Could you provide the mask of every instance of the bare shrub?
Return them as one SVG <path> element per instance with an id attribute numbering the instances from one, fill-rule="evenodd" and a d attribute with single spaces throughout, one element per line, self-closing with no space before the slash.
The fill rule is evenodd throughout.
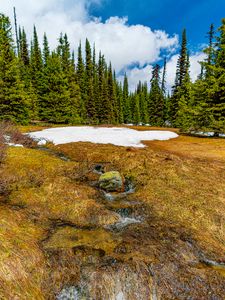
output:
<path id="1" fill-rule="evenodd" d="M 14 124 L 8 121 L 2 121 L 4 122 L 0 123 L 0 143 L 2 137 L 2 143 L 8 142 L 16 144 L 20 144 L 24 146 L 25 147 L 31 148 L 35 148 L 37 146 L 37 142 L 32 139 L 29 135 L 22 134 Z"/>

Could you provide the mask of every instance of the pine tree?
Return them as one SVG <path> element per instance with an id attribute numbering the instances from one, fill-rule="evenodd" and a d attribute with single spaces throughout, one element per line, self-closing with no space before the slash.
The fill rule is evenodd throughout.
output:
<path id="1" fill-rule="evenodd" d="M 129 97 L 129 90 L 128 79 L 126 74 L 126 72 L 124 76 L 123 89 L 123 109 L 124 109 L 123 113 L 124 117 L 124 121 L 125 123 L 129 123 L 131 120 L 131 113 Z"/>
<path id="2" fill-rule="evenodd" d="M 118 110 L 116 98 L 116 93 L 114 80 L 113 75 L 111 62 L 108 69 L 108 96 L 110 104 L 111 112 L 110 110 L 109 118 L 108 122 L 111 123 L 117 123 L 118 121 L 118 114 L 119 116 Z"/>
<path id="3" fill-rule="evenodd" d="M 120 82 L 121 83 L 116 82 L 116 95 L 117 99 L 118 115 L 118 122 L 119 124 L 123 124 L 124 123 L 124 119 L 123 110 L 124 112 L 123 105 L 123 92 L 122 83 Z"/>
<path id="4" fill-rule="evenodd" d="M 94 95 L 93 76 L 93 69 L 92 52 L 90 44 L 87 38 L 86 41 L 85 47 L 86 59 L 85 72 L 86 92 L 86 107 L 87 111 L 88 123 L 96 123 L 97 115 L 97 113 L 94 99 Z"/>
<path id="5" fill-rule="evenodd" d="M 38 35 L 37 34 L 36 28 L 34 25 L 33 34 L 33 39 L 31 44 L 30 63 L 31 84 L 33 89 L 34 89 L 38 102 L 36 106 L 38 111 L 38 115 L 39 115 L 39 111 L 43 110 L 41 107 L 42 103 L 41 102 L 41 98 L 42 96 L 41 91 L 43 91 L 43 86 L 44 82 L 43 77 L 43 63 L 41 49 L 39 45 Z"/>
<path id="6" fill-rule="evenodd" d="M 164 108 L 164 99 L 163 94 L 161 89 L 160 78 L 160 67 L 157 63 L 153 68 L 152 74 L 150 96 L 150 114 L 149 112 L 150 118 L 150 123 L 153 125 L 161 126 L 164 122 L 164 114 L 163 116 Z"/>
<path id="7" fill-rule="evenodd" d="M 31 66 L 30 61 L 29 48 L 26 35 L 24 28 L 23 29 L 19 28 L 19 45 L 20 53 L 19 51 L 20 71 L 20 76 L 22 81 L 23 81 L 25 89 L 29 99 L 30 109 L 30 116 L 32 120 L 37 119 L 38 117 L 38 104 L 36 91 L 33 85 L 32 81 L 32 77 Z"/>
<path id="8" fill-rule="evenodd" d="M 138 125 L 139 124 L 141 119 L 140 112 L 140 104 L 139 102 L 140 98 L 138 93 L 137 93 L 133 96 L 134 104 L 133 119 L 134 124 Z"/>
<path id="9" fill-rule="evenodd" d="M 47 65 L 50 55 L 50 50 L 48 40 L 46 34 L 47 33 L 44 33 L 43 46 L 43 61 L 45 66 Z"/>
<path id="10" fill-rule="evenodd" d="M 15 122 L 23 123 L 27 123 L 29 120 L 29 104 L 28 100 L 27 95 L 24 89 L 24 85 L 20 78 L 19 65 L 19 61 L 16 57 L 14 52 L 12 36 L 11 25 L 8 17 L 0 13 L 0 119 L 7 119 L 11 120 Z"/>
<path id="11" fill-rule="evenodd" d="M 177 117 L 179 109 L 179 101 L 183 96 L 185 97 L 184 93 L 185 93 L 185 86 L 187 85 L 187 81 L 189 76 L 189 57 L 187 47 L 187 40 L 186 31 L 184 28 L 182 35 L 182 40 L 180 53 L 177 64 L 175 83 L 172 90 L 172 96 L 170 100 L 170 109 L 169 114 L 170 120 L 175 127 L 176 125 Z M 184 87 L 184 89 L 181 88 Z"/>
<path id="12" fill-rule="evenodd" d="M 71 110 L 70 103 L 70 94 L 68 82 L 64 72 L 63 73 L 61 58 L 56 52 L 53 52 L 49 58 L 46 66 L 44 69 L 43 79 L 45 84 L 42 85 L 43 91 L 41 88 L 41 100 L 40 115 L 41 119 L 47 121 L 55 123 L 70 123 Z"/>
<path id="13" fill-rule="evenodd" d="M 215 25 L 211 24 L 210 29 L 207 35 L 208 35 L 208 42 L 209 40 L 208 48 L 206 48 L 204 52 L 208 55 L 207 56 L 206 63 L 202 66 L 204 66 L 206 70 L 206 75 L 205 73 L 206 78 L 210 76 L 212 71 L 211 67 L 213 63 L 215 53 L 214 42 L 214 37 L 215 33 L 214 26 Z"/>
<path id="14" fill-rule="evenodd" d="M 83 59 L 82 54 L 82 46 L 80 42 L 78 49 L 78 53 L 76 79 L 80 89 L 80 116 L 84 123 L 86 123 L 87 119 L 86 100 L 86 90 L 85 85 L 86 87 L 85 76 L 85 68 Z"/>
<path id="15" fill-rule="evenodd" d="M 140 113 L 140 118 L 142 123 L 147 124 L 149 122 L 148 107 L 148 89 L 147 82 L 145 82 L 142 86 L 140 95 L 139 95 Z"/>
<path id="16" fill-rule="evenodd" d="M 164 58 L 163 73 L 162 78 L 161 89 L 164 96 L 166 95 L 166 74 L 167 62 L 166 58 Z"/>
<path id="17" fill-rule="evenodd" d="M 222 19 L 222 24 L 219 29 L 219 36 L 217 39 L 216 47 L 217 47 L 215 54 L 214 63 L 211 68 L 212 72 L 210 72 L 210 76 L 207 79 L 208 84 L 209 88 L 209 95 L 210 99 L 209 102 L 210 110 L 210 114 L 212 117 L 211 129 L 215 132 L 215 135 L 218 135 L 219 132 L 224 132 L 225 130 L 225 75 L 224 77 L 225 71 L 225 19 Z"/>

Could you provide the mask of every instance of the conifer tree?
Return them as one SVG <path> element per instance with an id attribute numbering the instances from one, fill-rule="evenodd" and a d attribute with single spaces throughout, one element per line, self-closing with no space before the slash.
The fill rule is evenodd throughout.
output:
<path id="1" fill-rule="evenodd" d="M 210 101 L 209 99 L 210 112 L 209 112 L 212 118 L 211 128 L 215 133 L 217 135 L 225 130 L 225 88 L 224 90 L 225 84 L 225 75 L 224 77 L 225 71 L 225 19 L 222 19 L 222 23 L 219 29 L 219 35 L 217 39 L 216 47 L 217 47 L 215 54 L 214 63 L 212 67 L 212 72 L 207 80 L 208 80 L 209 91 Z"/>
<path id="2" fill-rule="evenodd" d="M 161 89 L 164 96 L 166 95 L 166 72 L 167 62 L 166 58 L 164 58 L 163 73 L 162 78 Z"/>
<path id="3" fill-rule="evenodd" d="M 108 122 L 111 123 L 117 123 L 118 121 L 118 114 L 119 116 L 118 110 L 116 98 L 116 93 L 114 81 L 112 69 L 112 67 L 111 62 L 108 69 L 108 96 L 109 106 L 111 109 L 111 111 L 109 113 L 109 118 Z"/>
<path id="4" fill-rule="evenodd" d="M 41 99 L 40 116 L 42 120 L 46 120 L 50 122 L 57 123 L 70 123 L 71 108 L 69 104 L 70 104 L 70 93 L 68 87 L 68 81 L 62 68 L 61 57 L 54 51 L 49 58 L 47 65 L 44 69 L 44 75 L 43 75 L 45 83 L 44 90 L 41 90 Z"/>
<path id="5" fill-rule="evenodd" d="M 189 57 L 187 47 L 187 40 L 186 31 L 184 28 L 182 35 L 182 40 L 180 53 L 177 64 L 176 76 L 175 80 L 175 84 L 172 91 L 172 96 L 170 100 L 170 109 L 169 113 L 170 117 L 170 120 L 175 127 L 176 125 L 177 117 L 179 109 L 179 100 L 183 97 L 185 97 L 184 93 L 185 89 L 186 88 L 182 89 L 182 87 L 187 85 L 187 81 L 189 76 Z"/>
<path id="6" fill-rule="evenodd" d="M 35 109 L 37 106 L 38 112 L 39 115 L 39 109 L 42 110 L 41 105 L 42 105 L 41 100 L 42 95 L 41 92 L 44 89 L 43 84 L 44 86 L 43 73 L 43 63 L 41 49 L 39 45 L 38 35 L 37 34 L 36 28 L 34 25 L 33 34 L 33 39 L 31 44 L 30 63 L 31 84 L 33 89 L 34 89 L 37 99 L 38 102 L 36 106 L 35 104 Z"/>
<path id="7" fill-rule="evenodd" d="M 139 95 L 140 113 L 140 118 L 142 123 L 147 124 L 149 122 L 148 107 L 148 89 L 147 82 L 145 82 L 142 86 L 140 95 Z"/>
<path id="8" fill-rule="evenodd" d="M 116 93 L 117 99 L 118 115 L 118 122 L 119 124 L 123 124 L 124 123 L 124 119 L 123 110 L 124 112 L 123 105 L 123 90 L 121 81 L 119 84 L 116 80 Z"/>
<path id="9" fill-rule="evenodd" d="M 123 89 L 123 109 L 124 109 L 123 113 L 124 117 L 124 121 L 125 123 L 129 123 L 131 120 L 131 116 L 129 96 L 129 90 L 128 79 L 126 74 L 126 72 L 124 76 Z"/>
<path id="10" fill-rule="evenodd" d="M 78 48 L 78 51 L 77 65 L 76 74 L 76 79 L 80 89 L 80 115 L 82 120 L 86 123 L 87 119 L 86 99 L 86 89 L 85 72 L 85 68 L 83 59 L 82 54 L 82 48 L 81 41 Z"/>
<path id="11" fill-rule="evenodd" d="M 97 114 L 95 105 L 94 96 L 93 75 L 93 69 L 92 52 L 90 44 L 87 38 L 86 40 L 85 49 L 86 57 L 85 74 L 86 92 L 85 97 L 86 95 L 86 105 L 88 120 L 89 123 L 95 123 L 97 118 Z"/>
<path id="12" fill-rule="evenodd" d="M 47 33 L 44 33 L 43 46 L 43 61 L 45 66 L 47 65 L 50 55 L 50 50 L 48 40 L 46 34 Z"/>
<path id="13" fill-rule="evenodd" d="M 19 67 L 19 62 L 14 53 L 12 36 L 11 25 L 8 17 L 0 13 L 0 119 L 8 119 L 16 122 L 23 123 L 27 123 L 29 120 L 29 104 L 28 100 L 27 95 L 24 89 L 24 85 L 20 78 Z"/>
<path id="14" fill-rule="evenodd" d="M 161 89 L 160 76 L 160 67 L 157 63 L 153 68 L 152 74 L 150 96 L 150 114 L 149 112 L 150 118 L 150 123 L 153 125 L 161 126 L 164 122 L 164 114 L 163 116 L 164 108 L 164 99 L 163 94 Z"/>
<path id="15" fill-rule="evenodd" d="M 214 26 L 215 25 L 211 24 L 210 29 L 207 35 L 208 35 L 208 47 L 203 51 L 206 53 L 207 57 L 206 62 L 201 66 L 205 66 L 204 67 L 206 71 L 206 75 L 205 73 L 206 78 L 209 77 L 212 71 L 212 68 L 211 68 L 213 64 L 215 52 L 214 41 L 214 37 L 215 33 Z"/>

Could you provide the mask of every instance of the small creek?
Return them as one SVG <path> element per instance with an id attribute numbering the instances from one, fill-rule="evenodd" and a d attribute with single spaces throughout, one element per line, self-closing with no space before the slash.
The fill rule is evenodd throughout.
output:
<path id="1" fill-rule="evenodd" d="M 107 193 L 98 189 L 99 196 L 98 201 L 109 211 L 118 214 L 118 222 L 105 226 L 93 226 L 89 228 L 79 228 L 75 226 L 64 224 L 57 226 L 54 231 L 43 244 L 44 249 L 52 255 L 56 252 L 61 265 L 60 255 L 64 256 L 68 251 L 72 257 L 72 262 L 77 268 L 79 276 L 74 279 L 62 283 L 61 288 L 55 296 L 56 300 L 148 300 L 171 299 L 200 299 L 209 300 L 213 299 L 222 300 L 222 292 L 225 287 L 219 280 L 215 290 L 211 291 L 210 283 L 211 278 L 208 269 L 224 276 L 224 265 L 208 260 L 201 260 L 201 256 L 198 251 L 187 242 L 180 239 L 180 228 L 174 229 L 173 224 L 170 228 L 155 220 L 152 210 L 140 200 L 135 198 L 135 187 L 131 181 L 126 180 L 125 193 Z M 65 156 L 42 147 L 40 150 L 49 152 L 63 160 L 70 160 Z M 102 169 L 100 165 L 92 171 L 98 174 L 102 174 Z"/>

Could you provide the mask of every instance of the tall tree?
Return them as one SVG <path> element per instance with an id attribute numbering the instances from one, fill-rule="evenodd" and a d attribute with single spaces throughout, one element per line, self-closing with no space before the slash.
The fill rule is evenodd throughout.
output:
<path id="1" fill-rule="evenodd" d="M 187 47 L 187 42 L 186 29 L 184 29 L 182 35 L 182 40 L 180 53 L 177 64 L 175 83 L 172 90 L 172 96 L 170 100 L 170 109 L 169 113 L 170 119 L 174 126 L 176 126 L 176 121 L 179 109 L 179 101 L 184 94 L 185 88 L 183 89 L 181 88 L 187 85 L 187 81 L 189 77 L 189 57 Z"/>
<path id="2" fill-rule="evenodd" d="M 166 96 L 166 75 L 167 61 L 165 57 L 164 60 L 163 71 L 162 78 L 161 89 L 164 96 Z"/>
<path id="3" fill-rule="evenodd" d="M 82 54 L 82 48 L 81 41 L 78 48 L 78 51 L 77 65 L 76 74 L 76 79 L 80 89 L 80 98 L 81 96 L 80 103 L 80 115 L 82 120 L 86 123 L 87 119 L 86 102 L 86 90 L 85 71 L 85 67 Z"/>
<path id="4" fill-rule="evenodd" d="M 152 75 L 151 83 L 150 98 L 150 114 L 149 112 L 150 118 L 150 123 L 153 125 L 161 126 L 164 122 L 164 114 L 163 116 L 164 108 L 164 99 L 163 94 L 161 89 L 160 74 L 160 67 L 157 63 L 153 68 Z"/>
<path id="5" fill-rule="evenodd" d="M 129 99 L 129 88 L 128 79 L 126 74 L 126 72 L 124 76 L 123 87 L 123 109 L 124 109 L 123 113 L 124 117 L 124 121 L 125 123 L 129 123 L 131 120 L 130 102 Z"/>
<path id="6" fill-rule="evenodd" d="M 90 44 L 87 38 L 86 40 L 85 47 L 86 59 L 85 72 L 86 92 L 86 105 L 88 121 L 90 123 L 96 122 L 97 114 L 96 109 L 95 102 L 93 98 L 94 94 L 93 77 L 93 69 L 92 52 Z"/>
<path id="7" fill-rule="evenodd" d="M 2 14 L 0 14 L 0 119 L 9 119 L 16 122 L 25 123 L 29 121 L 29 104 L 28 100 L 27 95 L 24 89 L 24 85 L 20 78 L 19 66 L 19 62 L 15 55 L 13 45 L 11 24 L 10 23 L 9 18 Z"/>

